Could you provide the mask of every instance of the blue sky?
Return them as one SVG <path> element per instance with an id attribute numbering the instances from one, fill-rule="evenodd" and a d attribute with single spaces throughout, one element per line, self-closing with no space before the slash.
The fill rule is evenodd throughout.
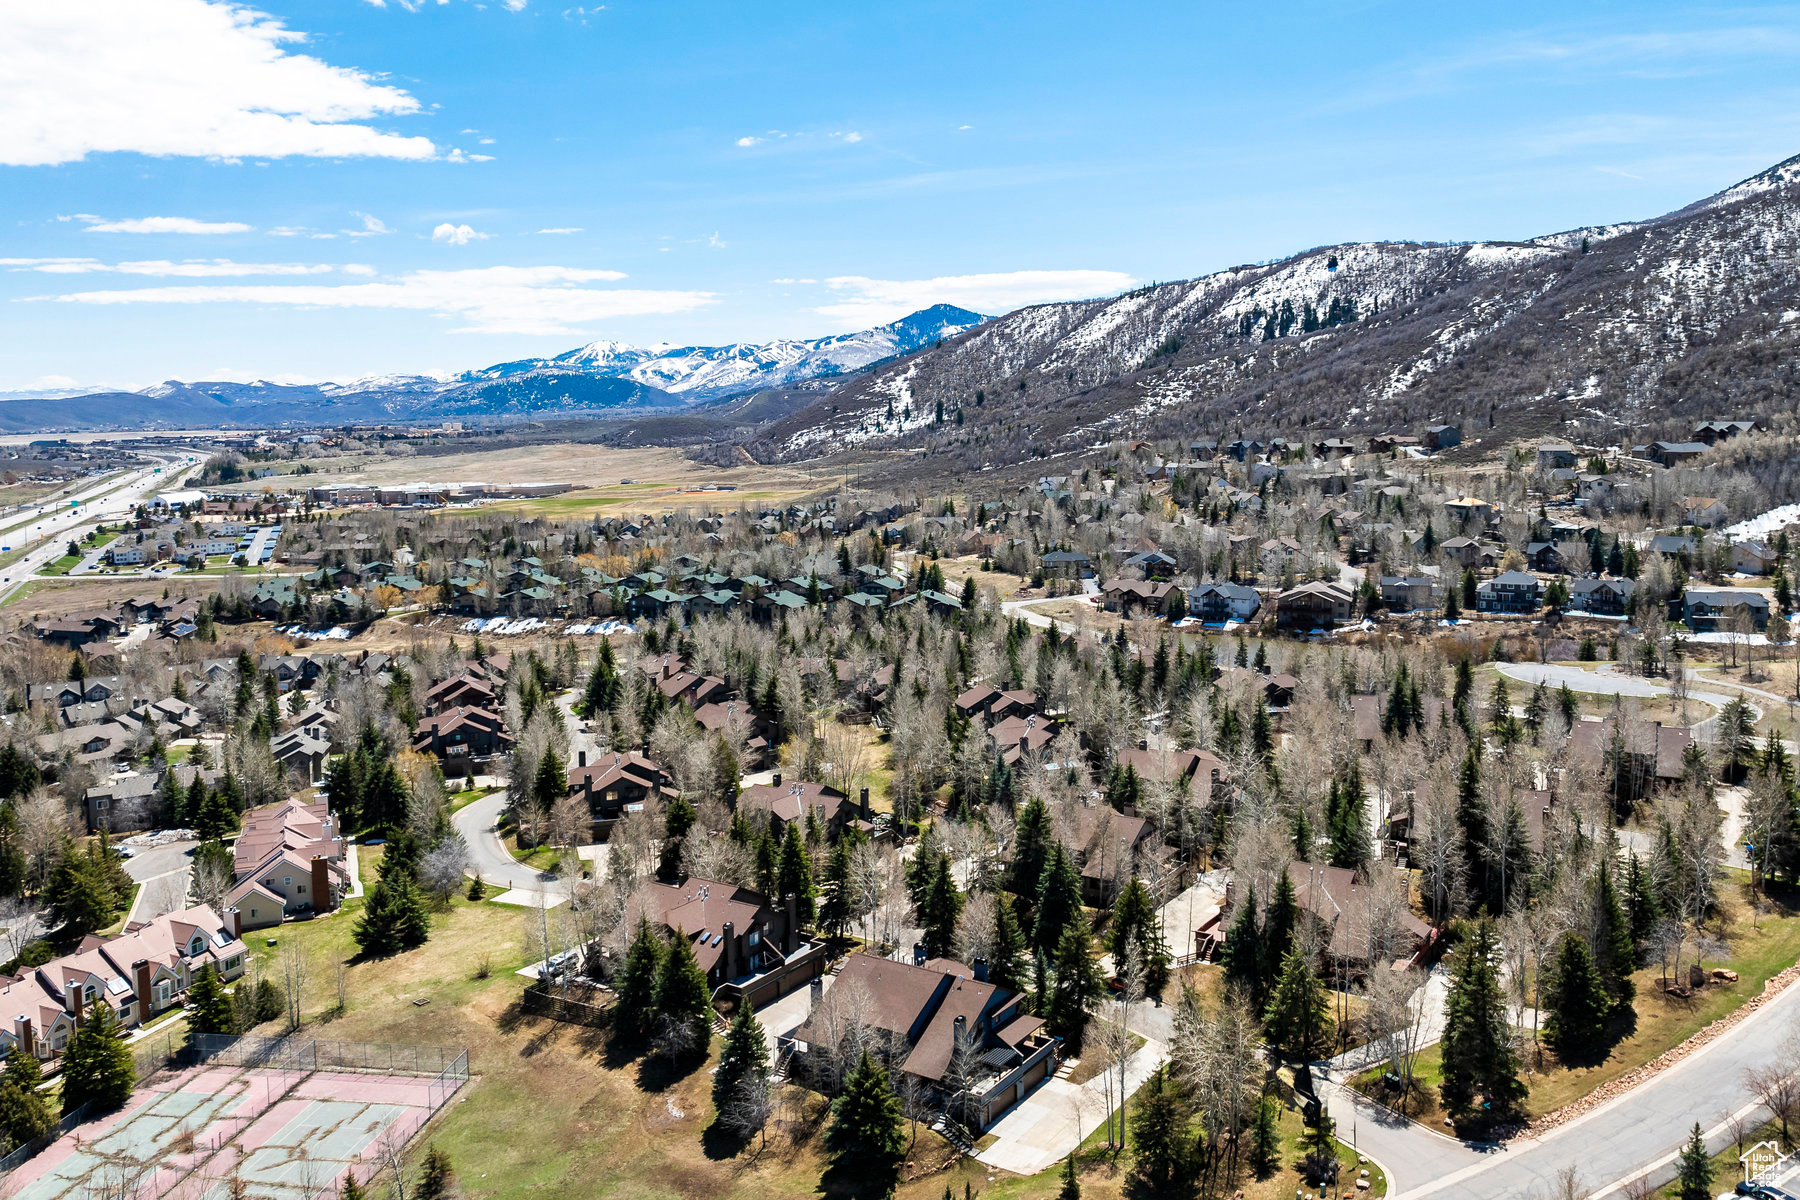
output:
<path id="1" fill-rule="evenodd" d="M 1294 4 L 750 4 L 636 0 L 574 6 L 537 0 L 275 0 L 247 9 L 199 0 L 20 0 L 0 10 L 0 389 L 144 385 L 166 378 L 340 379 L 389 372 L 461 369 L 606 339 L 692 343 L 812 336 L 870 325 L 942 299 L 991 312 L 1278 257 L 1317 244 L 1378 238 L 1505 239 L 1666 212 L 1800 151 L 1800 6 L 1733 8 L 1658 4 Z"/>

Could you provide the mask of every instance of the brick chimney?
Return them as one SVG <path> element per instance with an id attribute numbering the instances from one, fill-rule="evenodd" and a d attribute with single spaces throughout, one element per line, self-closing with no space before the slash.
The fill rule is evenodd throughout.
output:
<path id="1" fill-rule="evenodd" d="M 799 947 L 799 933 L 798 903 L 796 894 L 790 892 L 785 895 L 784 903 L 787 926 L 784 941 L 784 953 L 793 954 Z"/>
<path id="2" fill-rule="evenodd" d="M 74 985 L 73 998 L 73 1022 L 77 1030 L 83 1026 L 85 995 L 85 984 L 79 982 Z"/>
<path id="3" fill-rule="evenodd" d="M 912 951 L 913 965 L 918 966 L 923 966 L 927 959 L 926 947 L 922 941 L 916 941 L 913 946 Z"/>
<path id="4" fill-rule="evenodd" d="M 241 939 L 241 925 L 242 917 L 239 908 L 235 906 L 227 909 L 226 920 L 233 939 Z"/>
<path id="5" fill-rule="evenodd" d="M 778 788 L 782 787 L 783 777 L 781 772 L 775 772 L 772 777 L 772 782 L 771 786 Z"/>
<path id="6" fill-rule="evenodd" d="M 149 1022 L 153 1009 L 152 975 L 151 966 L 147 959 L 139 959 L 132 964 L 138 1009 L 138 1024 Z"/>
<path id="7" fill-rule="evenodd" d="M 867 787 L 860 788 L 859 805 L 861 818 L 865 821 L 872 820 L 869 792 Z"/>
<path id="8" fill-rule="evenodd" d="M 584 748 L 577 751 L 577 766 L 584 769 L 587 765 L 587 752 Z"/>
<path id="9" fill-rule="evenodd" d="M 335 909 L 329 871 L 329 860 L 324 856 L 316 855 L 311 858 L 311 887 L 313 894 L 313 904 L 315 912 L 323 913 Z"/>
<path id="10" fill-rule="evenodd" d="M 971 965 L 974 981 L 984 983 L 989 982 L 989 962 L 983 957 L 978 956 L 973 959 Z"/>
<path id="11" fill-rule="evenodd" d="M 13 1030 L 18 1049 L 25 1053 L 34 1053 L 35 1049 L 34 1040 L 34 1030 L 29 1017 L 23 1015 L 14 1018 Z"/>
<path id="12" fill-rule="evenodd" d="M 734 923 L 728 921 L 723 924 L 722 935 L 724 950 L 725 979 L 729 981 L 737 978 L 739 973 L 738 962 L 738 948 Z"/>

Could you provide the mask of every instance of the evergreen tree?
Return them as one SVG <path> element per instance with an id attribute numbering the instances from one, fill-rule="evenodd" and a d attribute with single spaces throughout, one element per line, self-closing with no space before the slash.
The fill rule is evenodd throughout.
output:
<path id="1" fill-rule="evenodd" d="M 1253 886 L 1246 888 L 1246 894 L 1230 927 L 1221 954 L 1221 963 L 1226 981 L 1239 986 L 1254 999 L 1262 993 L 1264 953 L 1261 943 L 1261 931 L 1257 925 L 1256 896 Z"/>
<path id="2" fill-rule="evenodd" d="M 659 1019 L 672 1026 L 686 1026 L 685 1034 L 675 1039 L 675 1045 L 686 1047 L 691 1039 L 693 1053 L 702 1054 L 710 1043 L 712 1008 L 706 974 L 695 958 L 691 944 L 685 936 L 677 936 L 662 959 L 656 980 L 653 1004 Z"/>
<path id="3" fill-rule="evenodd" d="M 96 1113 L 116 1110 L 129 1099 L 136 1079 L 132 1052 L 120 1034 L 115 1013 L 109 1003 L 101 1002 L 91 1006 L 83 1023 L 70 1039 L 65 1055 L 62 1077 L 62 1111 L 65 1116 L 91 1102 Z"/>
<path id="4" fill-rule="evenodd" d="M 1172 959 L 1163 934 L 1160 916 L 1147 887 L 1134 875 L 1115 902 L 1108 940 L 1115 963 L 1123 966 L 1131 948 L 1135 946 L 1144 974 L 1147 994 L 1159 996 L 1168 981 Z"/>
<path id="5" fill-rule="evenodd" d="M 1611 1005 L 1606 988 L 1585 940 L 1577 932 L 1564 933 L 1552 966 L 1546 1000 L 1545 1036 L 1552 1048 L 1565 1057 L 1574 1049 L 1590 1050 L 1605 1032 Z"/>
<path id="6" fill-rule="evenodd" d="M 1104 993 L 1105 983 L 1091 950 L 1092 933 L 1085 915 L 1077 910 L 1063 930 L 1055 951 L 1050 997 L 1044 1016 L 1052 1033 L 1063 1038 L 1073 1054 L 1079 1054 L 1090 1014 Z"/>
<path id="7" fill-rule="evenodd" d="M 205 792 L 195 807 L 191 791 L 189 799 L 195 834 L 200 841 L 219 840 L 239 830 L 240 815 L 235 804 L 224 789 L 206 790 L 197 773 L 194 783 Z"/>
<path id="8" fill-rule="evenodd" d="M 51 921 L 67 935 L 78 939 L 111 923 L 118 907 L 118 899 L 105 872 L 93 856 L 82 852 L 71 842 L 64 842 L 45 892 Z"/>
<path id="9" fill-rule="evenodd" d="M 1454 958 L 1441 1050 L 1443 1079 L 1440 1092 L 1445 1111 L 1460 1123 L 1480 1113 L 1498 1121 L 1517 1116 L 1527 1089 L 1520 1079 L 1507 1018 L 1507 1002 L 1494 964 L 1495 942 L 1492 925 L 1483 919 L 1473 929 Z"/>
<path id="10" fill-rule="evenodd" d="M 963 899 L 952 873 L 948 854 L 940 854 L 919 917 L 923 928 L 926 951 L 929 956 L 948 958 L 954 954 L 956 925 L 963 909 Z"/>
<path id="11" fill-rule="evenodd" d="M 1267 996 L 1275 981 L 1289 952 L 1293 949 L 1300 918 L 1300 910 L 1294 885 L 1285 870 L 1277 879 L 1275 894 L 1264 915 L 1261 938 L 1262 958 L 1259 988 L 1255 995 L 1259 1002 Z"/>
<path id="12" fill-rule="evenodd" d="M 224 1035 L 234 1033 L 237 1027 L 232 997 L 225 992 L 216 970 L 211 964 L 205 964 L 196 974 L 187 993 L 190 1006 L 188 1025 L 188 1045 L 196 1046 L 201 1035 Z M 248 985 L 240 985 L 239 992 L 245 992 Z"/>
<path id="13" fill-rule="evenodd" d="M 373 957 L 385 957 L 422 945 L 429 937 L 429 921 L 424 901 L 408 871 L 394 871 L 379 880 L 368 894 L 363 912 L 353 926 L 352 936 L 363 954 Z"/>
<path id="14" fill-rule="evenodd" d="M 1331 842 L 1330 861 L 1332 866 L 1358 871 L 1366 867 L 1373 855 L 1371 831 L 1360 768 L 1353 757 L 1341 783 L 1333 781 L 1331 792 L 1334 802 L 1328 809 L 1328 833 Z"/>
<path id="15" fill-rule="evenodd" d="M 1008 890 L 1035 903 L 1043 879 L 1045 864 L 1054 840 L 1048 811 L 1040 798 L 1033 795 L 1019 811 L 1015 828 L 1012 868 L 1008 882 Z"/>
<path id="16" fill-rule="evenodd" d="M 1486 896 L 1490 878 L 1490 865 L 1488 855 L 1490 833 L 1481 786 L 1481 772 L 1476 747 L 1472 745 L 1461 767 L 1459 778 L 1458 804 L 1456 813 L 1462 836 L 1462 851 L 1472 885 L 1478 894 Z"/>
<path id="17" fill-rule="evenodd" d="M 874 1196 L 887 1196 L 895 1190 L 906 1146 L 900 1101 L 892 1089 L 887 1072 L 865 1051 L 847 1080 L 842 1094 L 832 1103 L 832 1119 L 824 1134 L 824 1147 L 832 1162 L 832 1172 L 859 1190 Z"/>
<path id="18" fill-rule="evenodd" d="M 1164 1200 L 1178 1200 L 1195 1195 L 1198 1171 L 1197 1139 L 1193 1131 L 1193 1108 L 1177 1083 L 1168 1076 L 1167 1067 L 1158 1067 L 1140 1092 L 1132 1120 L 1133 1164 L 1127 1191 Z"/>
<path id="19" fill-rule="evenodd" d="M 640 914 L 639 923 L 621 964 L 612 981 L 615 998 L 615 1029 L 627 1042 L 640 1040 L 649 1034 L 655 1014 L 654 1007 L 657 982 L 665 952 L 663 943 L 656 935 L 647 918 Z"/>
<path id="20" fill-rule="evenodd" d="M 21 843 L 16 813 L 12 802 L 0 803 L 0 896 L 16 896 L 22 891 L 29 865 Z"/>
<path id="21" fill-rule="evenodd" d="M 998 986 L 1013 991 L 1024 991 L 1027 985 L 1026 972 L 1029 945 L 1014 910 L 1014 902 L 1004 894 L 995 896 L 995 926 L 989 966 L 990 980 Z"/>
<path id="22" fill-rule="evenodd" d="M 1611 865 L 1603 859 L 1595 881 L 1593 941 L 1595 965 L 1611 1003 L 1629 1004 L 1634 997 L 1634 986 L 1630 976 L 1636 965 L 1639 951 L 1632 934 L 1632 925 L 1611 878 Z"/>
<path id="23" fill-rule="evenodd" d="M 412 1200 L 448 1200 L 455 1195 L 455 1180 L 451 1162 L 447 1153 L 432 1142 L 428 1147 L 421 1165 L 419 1180 L 413 1193 Z"/>
<path id="24" fill-rule="evenodd" d="M 1080 882 L 1075 867 L 1061 843 L 1051 845 L 1038 892 L 1033 938 L 1034 948 L 1048 953 L 1056 950 L 1065 929 L 1081 911 Z"/>
<path id="25" fill-rule="evenodd" d="M 833 847 L 828 861 L 824 886 L 821 890 L 823 897 L 819 905 L 819 924 L 829 936 L 842 938 L 851 924 L 850 903 L 852 898 L 851 867 L 851 855 L 852 837 L 839 838 Z"/>
<path id="26" fill-rule="evenodd" d="M 1676 1183 L 1679 1200 L 1711 1200 L 1714 1171 L 1700 1125 L 1696 1120 L 1687 1141 L 1678 1155 Z"/>
<path id="27" fill-rule="evenodd" d="M 799 919 L 803 925 L 810 925 L 814 921 L 816 892 L 813 884 L 811 859 L 802 840 L 798 823 L 789 823 L 781 846 L 777 874 L 777 890 L 781 897 L 791 894 L 796 896 Z"/>
<path id="28" fill-rule="evenodd" d="M 1294 1059 L 1308 1058 L 1325 1044 L 1331 1023 L 1325 988 L 1313 965 L 1299 948 L 1294 948 L 1285 958 L 1264 1014 L 1265 1032 L 1271 1046 L 1279 1053 Z"/>
<path id="29" fill-rule="evenodd" d="M 769 1068 L 767 1044 L 763 1028 L 755 1017 L 753 1005 L 746 998 L 736 1012 L 725 1036 L 713 1081 L 712 1094 L 715 1111 L 723 1111 L 744 1079 L 751 1077 L 766 1078 Z"/>
<path id="30" fill-rule="evenodd" d="M 599 648 L 599 653 L 584 690 L 580 715 L 591 718 L 603 713 L 616 712 L 623 690 L 610 642 L 602 639 Z"/>
<path id="31" fill-rule="evenodd" d="M 1625 903 L 1632 941 L 1636 949 L 1633 967 L 1645 966 L 1645 948 L 1653 931 L 1663 916 L 1657 892 L 1636 853 L 1628 855 Z"/>
<path id="32" fill-rule="evenodd" d="M 49 1133 L 56 1126 L 56 1119 L 39 1088 L 42 1078 L 40 1065 L 36 1055 L 15 1050 L 7 1059 L 4 1072 L 0 1074 L 0 1133 L 11 1146 L 19 1146 Z"/>
<path id="33" fill-rule="evenodd" d="M 1074 1153 L 1071 1151 L 1065 1158 L 1057 1200 L 1080 1200 L 1081 1188 L 1075 1165 Z"/>
<path id="34" fill-rule="evenodd" d="M 1278 1166 L 1280 1161 L 1279 1102 L 1275 1097 L 1266 1095 L 1258 1099 L 1251 1127 L 1251 1157 L 1252 1165 L 1259 1175 L 1266 1175 Z"/>

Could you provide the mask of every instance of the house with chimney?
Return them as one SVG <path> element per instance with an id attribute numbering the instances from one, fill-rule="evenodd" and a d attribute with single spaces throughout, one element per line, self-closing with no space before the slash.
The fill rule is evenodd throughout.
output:
<path id="1" fill-rule="evenodd" d="M 1022 995 L 989 981 L 986 964 L 979 959 L 969 965 L 946 959 L 927 959 L 919 946 L 911 964 L 859 952 L 847 958 L 837 974 L 834 987 L 853 989 L 855 996 L 868 998 L 863 1020 L 889 1036 L 877 1040 L 889 1057 L 888 1069 L 906 1074 L 924 1086 L 966 1128 L 979 1133 L 990 1126 L 1056 1071 L 1060 1042 L 1045 1032 L 1043 1019 L 1023 1012 Z M 833 1036 L 820 1003 L 823 991 L 816 993 L 812 1016 L 784 1042 L 800 1061 Z"/>
<path id="2" fill-rule="evenodd" d="M 458 706 L 423 718 L 416 728 L 412 743 L 412 749 L 449 761 L 484 760 L 509 749 L 514 739 L 505 729 L 502 714 L 490 709 Z"/>
<path id="3" fill-rule="evenodd" d="M 645 755 L 635 752 L 605 752 L 590 760 L 589 751 L 578 750 L 576 764 L 566 772 L 569 793 L 581 796 L 587 804 L 592 825 L 592 837 L 595 842 L 605 841 L 613 825 L 628 812 L 641 810 L 646 803 L 673 792 L 672 784 L 660 766 Z"/>
<path id="4" fill-rule="evenodd" d="M 778 906 L 761 893 L 716 880 L 690 877 L 678 883 L 651 882 L 636 895 L 626 916 L 627 928 L 635 926 L 640 913 L 669 938 L 687 938 L 715 999 L 748 1000 L 760 1008 L 822 976 L 828 959 L 824 945 L 805 936 L 799 919 L 797 898 L 790 893 Z"/>
<path id="5" fill-rule="evenodd" d="M 771 836 L 779 840 L 790 825 L 799 825 L 804 833 L 809 816 L 816 815 L 821 826 L 833 838 L 854 827 L 868 834 L 873 829 L 867 789 L 862 789 L 860 798 L 854 802 L 837 790 L 821 783 L 798 780 L 784 780 L 782 773 L 776 772 L 769 784 L 752 786 L 743 790 L 737 800 L 738 811 L 767 814 Z"/>
<path id="6" fill-rule="evenodd" d="M 346 862 L 346 840 L 327 804 L 307 804 L 294 799 L 253 809 L 244 814 L 242 831 L 234 844 L 234 883 L 226 898 L 227 912 L 236 916 L 239 930 L 263 928 L 291 919 L 335 911 L 353 888 Z"/>
<path id="7" fill-rule="evenodd" d="M 124 933 L 109 939 L 90 934 L 74 950 L 1 984 L 0 1047 L 9 1052 L 22 1048 L 46 1060 L 62 1054 L 76 1029 L 98 1005 L 107 1005 L 123 1028 L 131 1029 L 181 1003 L 197 972 L 210 964 L 227 983 L 242 976 L 248 951 L 232 921 L 206 906 L 198 906 L 127 926 Z"/>

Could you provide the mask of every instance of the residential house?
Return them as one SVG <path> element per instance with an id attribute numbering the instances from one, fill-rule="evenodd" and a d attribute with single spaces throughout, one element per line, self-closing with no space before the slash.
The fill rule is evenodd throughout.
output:
<path id="1" fill-rule="evenodd" d="M 859 952 L 850 956 L 839 970 L 835 985 L 868 999 L 860 1019 L 887 1036 L 876 1043 L 892 1047 L 889 1068 L 913 1078 L 965 1128 L 980 1134 L 1055 1072 L 1058 1041 L 1044 1034 L 1044 1020 L 1023 1012 L 1023 996 L 990 982 L 983 961 L 968 966 L 949 960 L 926 960 L 921 948 L 910 964 Z M 795 1054 L 801 1060 L 834 1036 L 823 1009 L 817 1002 L 808 1021 L 790 1037 Z"/>
<path id="2" fill-rule="evenodd" d="M 1189 589 L 1187 597 L 1189 615 L 1207 624 L 1221 624 L 1231 621 L 1245 621 L 1256 615 L 1261 606 L 1261 596 L 1254 588 L 1232 583 L 1213 582 L 1201 584 Z"/>
<path id="3" fill-rule="evenodd" d="M 1729 520 L 1729 510 L 1725 503 L 1717 498 L 1698 496 L 1688 496 L 1683 498 L 1683 523 L 1690 526 L 1711 527 L 1723 524 Z"/>
<path id="4" fill-rule="evenodd" d="M 659 765 L 645 755 L 635 752 L 611 752 L 600 755 L 590 764 L 587 750 L 579 750 L 575 767 L 567 771 L 567 783 L 570 793 L 582 795 L 589 809 L 593 841 L 604 841 L 615 823 L 627 812 L 641 810 L 645 804 L 673 791 L 670 781 Z"/>
<path id="5" fill-rule="evenodd" d="M 1383 576 L 1380 580 L 1380 593 L 1383 606 L 1393 611 L 1400 612 L 1428 609 L 1435 607 L 1434 597 L 1436 581 L 1428 575 L 1413 576 Z"/>
<path id="6" fill-rule="evenodd" d="M 816 817 L 821 827 L 834 836 L 854 827 L 861 827 L 866 832 L 872 828 L 867 789 L 863 789 L 860 800 L 854 802 L 837 790 L 821 783 L 797 780 L 784 781 L 782 773 L 773 774 L 771 783 L 744 788 L 737 800 L 738 811 L 767 814 L 771 835 L 779 840 L 790 826 L 799 825 L 804 833 L 809 817 Z"/>
<path id="7" fill-rule="evenodd" d="M 1482 612 L 1508 614 L 1535 614 L 1541 606 L 1540 585 L 1536 577 L 1522 571 L 1507 571 L 1490 580 L 1481 581 L 1477 589 L 1477 609 Z"/>
<path id="8" fill-rule="evenodd" d="M 1733 570 L 1743 574 L 1762 575 L 1770 574 L 1774 570 L 1778 560 L 1777 552 L 1766 542 L 1753 539 L 1732 543 Z"/>
<path id="9" fill-rule="evenodd" d="M 464 760 L 482 760 L 504 752 L 512 745 L 514 739 L 505 729 L 502 715 L 492 710 L 472 707 L 457 707 L 423 718 L 416 728 L 412 743 L 413 749 L 445 759 Z"/>
<path id="10" fill-rule="evenodd" d="M 1766 629 L 1771 610 L 1769 597 L 1761 592 L 1745 589 L 1715 588 L 1690 588 L 1684 592 L 1681 601 L 1682 620 L 1694 631 L 1735 631 L 1741 619 L 1747 618 L 1756 631 Z"/>
<path id="11" fill-rule="evenodd" d="M 1628 579 L 1594 578 L 1576 578 L 1568 583 L 1569 596 L 1568 609 L 1574 612 L 1580 612 L 1595 616 L 1620 617 L 1627 615 L 1636 586 L 1635 581 Z"/>
<path id="12" fill-rule="evenodd" d="M 764 1007 L 823 974 L 827 959 L 823 945 L 806 939 L 801 928 L 796 897 L 788 894 L 778 906 L 760 893 L 720 881 L 691 877 L 675 884 L 656 882 L 645 886 L 631 906 L 670 937 L 686 937 L 716 999 L 728 995 Z M 627 928 L 636 924 L 637 914 L 627 912 Z"/>
<path id="13" fill-rule="evenodd" d="M 1281 593 L 1277 600 L 1277 624 L 1283 629 L 1302 631 L 1328 628 L 1352 619 L 1355 600 L 1354 593 L 1339 583 L 1319 581 L 1301 584 Z"/>
<path id="14" fill-rule="evenodd" d="M 1537 449 L 1537 467 L 1542 469 L 1574 468 L 1577 463 L 1577 455 L 1573 446 L 1566 442 L 1553 440 L 1539 442 Z"/>

